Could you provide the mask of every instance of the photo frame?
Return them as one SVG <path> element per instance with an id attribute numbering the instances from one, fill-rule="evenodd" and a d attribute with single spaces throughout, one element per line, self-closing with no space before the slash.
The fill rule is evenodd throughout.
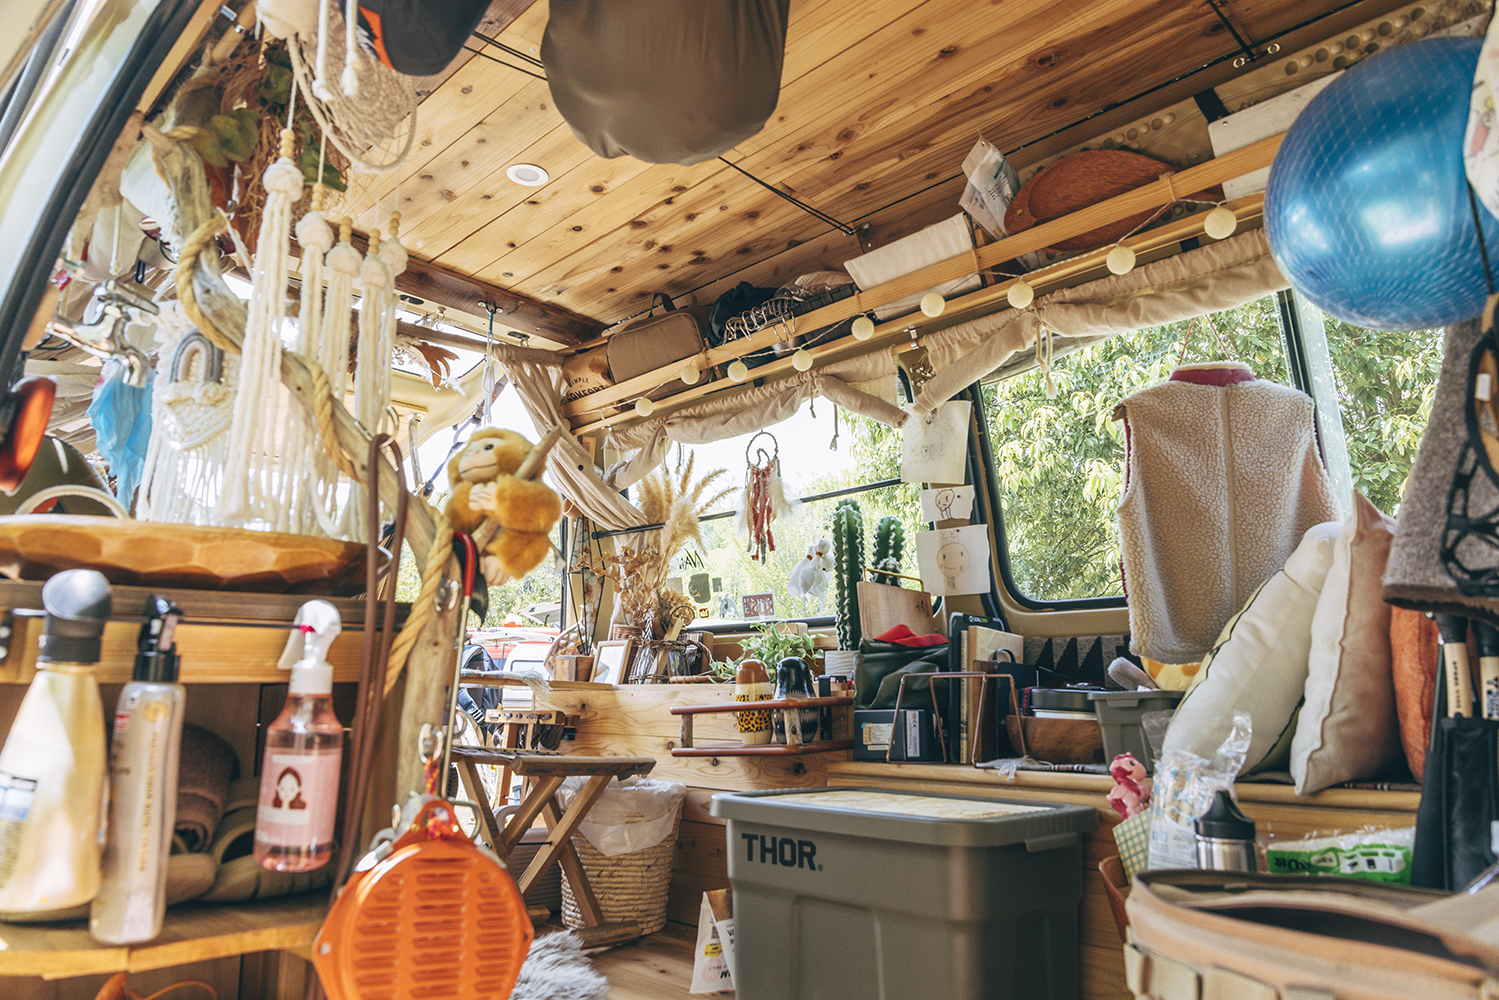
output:
<path id="1" fill-rule="evenodd" d="M 625 672 L 633 658 L 635 639 L 607 640 L 595 643 L 592 682 L 613 685 L 622 683 Z"/>

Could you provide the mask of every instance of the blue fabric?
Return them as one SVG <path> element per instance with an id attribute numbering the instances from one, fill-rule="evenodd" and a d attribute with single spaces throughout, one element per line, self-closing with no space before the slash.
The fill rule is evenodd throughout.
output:
<path id="1" fill-rule="evenodd" d="M 148 373 L 147 386 L 138 389 L 127 385 L 123 380 L 126 370 L 122 363 L 110 359 L 105 365 L 100 381 L 96 386 L 87 415 L 95 431 L 98 450 L 108 463 L 111 475 L 116 481 L 116 496 L 124 506 L 129 508 L 142 474 L 151 432 L 151 407 L 154 373 Z"/>

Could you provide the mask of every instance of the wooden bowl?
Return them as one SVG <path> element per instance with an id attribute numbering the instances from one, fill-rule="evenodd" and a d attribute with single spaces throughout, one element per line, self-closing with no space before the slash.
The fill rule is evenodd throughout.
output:
<path id="1" fill-rule="evenodd" d="M 45 514 L 0 517 L 0 572 L 14 579 L 43 580 L 60 571 L 75 568 L 94 568 L 116 585 L 330 595 L 341 595 L 363 590 L 364 544 L 295 534 L 215 527 L 169 524 L 102 517 Z"/>
<path id="2" fill-rule="evenodd" d="M 1024 744 L 1028 755 L 1036 760 L 1055 764 L 1100 764 L 1104 762 L 1102 736 L 1097 720 L 1040 718 L 1010 715 L 1005 719 L 1012 746 L 1020 747 L 1017 721 L 1023 725 Z"/>
<path id="3" fill-rule="evenodd" d="M 1083 150 L 1065 156 L 1033 177 L 1029 184 L 1028 206 L 1036 223 L 1052 220 L 1143 186 L 1174 170 L 1170 165 L 1140 153 L 1117 150 Z M 1151 213 L 1147 211 L 1054 244 L 1051 249 L 1063 252 L 1082 252 L 1106 246 L 1124 237 L 1147 220 Z"/>

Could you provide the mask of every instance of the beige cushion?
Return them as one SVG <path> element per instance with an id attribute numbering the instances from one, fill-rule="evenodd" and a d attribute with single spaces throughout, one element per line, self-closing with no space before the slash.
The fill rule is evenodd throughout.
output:
<path id="1" fill-rule="evenodd" d="M 1382 600 L 1381 587 L 1396 524 L 1355 491 L 1354 509 L 1335 542 L 1332 563 L 1313 617 L 1305 699 L 1292 744 L 1290 768 L 1298 794 L 1309 794 L 1344 781 L 1374 777 L 1397 763 L 1402 756 L 1391 661 L 1390 625 L 1391 607 Z"/>
<path id="2" fill-rule="evenodd" d="M 1248 713 L 1252 727 L 1252 740 L 1241 772 L 1285 768 L 1295 715 L 1306 684 L 1311 635 L 1311 623 L 1324 582 L 1332 565 L 1334 545 L 1342 525 L 1333 520 L 1310 528 L 1284 565 L 1250 599 L 1246 606 L 1226 624 L 1188 694 L 1183 698 L 1168 728 L 1162 755 L 1180 750 L 1211 760 L 1230 732 L 1235 711 Z"/>

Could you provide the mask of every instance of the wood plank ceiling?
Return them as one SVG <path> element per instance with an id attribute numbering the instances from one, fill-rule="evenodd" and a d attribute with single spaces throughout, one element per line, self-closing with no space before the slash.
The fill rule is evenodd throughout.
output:
<path id="1" fill-rule="evenodd" d="M 548 4 L 497 0 L 460 65 L 433 81 L 419 108 L 417 142 L 398 180 L 356 177 L 347 203 L 358 231 L 384 230 L 398 188 L 402 239 L 414 258 L 498 288 L 499 324 L 567 345 L 644 310 L 656 291 L 706 302 L 740 279 L 767 286 L 829 266 L 958 211 L 962 160 L 981 133 L 1023 167 L 1136 117 L 1233 79 L 1246 46 L 1267 64 L 1266 47 L 1281 42 L 1305 45 L 1397 7 L 1395 0 L 933 0 L 792 0 L 779 104 L 764 128 L 720 159 L 685 167 L 597 157 L 577 140 L 553 105 L 538 57 Z M 748 179 L 730 163 L 852 227 L 869 226 L 859 237 L 846 234 Z M 539 189 L 518 186 L 504 172 L 514 162 L 542 165 L 551 179 Z"/>

